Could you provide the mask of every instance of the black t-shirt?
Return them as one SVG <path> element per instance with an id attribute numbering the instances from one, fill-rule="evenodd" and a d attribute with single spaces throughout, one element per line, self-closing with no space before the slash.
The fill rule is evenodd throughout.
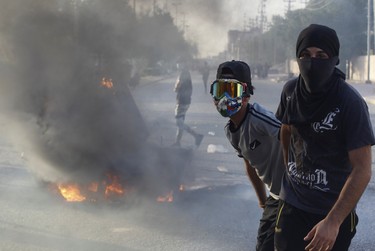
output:
<path id="1" fill-rule="evenodd" d="M 352 169 L 347 152 L 368 145 L 374 145 L 375 141 L 367 105 L 357 91 L 343 80 L 339 80 L 334 96 L 330 97 L 331 101 L 314 115 L 314 121 L 305 123 L 292 124 L 292 133 L 289 154 L 288 172 L 283 181 L 283 186 L 280 197 L 296 207 L 311 213 L 322 214 L 327 214 L 335 202 Z M 290 98 L 297 83 L 297 79 L 288 82 L 284 87 L 276 117 L 285 124 L 289 124 L 287 111 L 288 103 L 294 101 Z"/>

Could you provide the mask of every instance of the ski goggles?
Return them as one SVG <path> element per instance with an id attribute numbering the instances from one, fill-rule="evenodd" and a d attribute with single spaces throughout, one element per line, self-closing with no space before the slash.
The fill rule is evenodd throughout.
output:
<path id="1" fill-rule="evenodd" d="M 246 91 L 246 84 L 234 79 L 217 79 L 211 84 L 211 88 L 210 92 L 213 97 L 213 98 L 218 99 L 217 100 L 222 98 L 226 93 L 228 97 L 235 98 L 241 97 Z"/>

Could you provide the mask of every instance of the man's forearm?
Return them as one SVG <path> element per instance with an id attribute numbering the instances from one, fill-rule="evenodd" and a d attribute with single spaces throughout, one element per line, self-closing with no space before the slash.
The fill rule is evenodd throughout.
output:
<path id="1" fill-rule="evenodd" d="M 353 210 L 361 197 L 367 186 L 371 178 L 371 146 L 367 146 L 357 150 L 354 150 L 349 156 L 353 165 L 353 169 L 346 182 L 340 194 L 338 199 L 325 219 L 331 220 L 340 225 L 351 211 Z"/>
<path id="2" fill-rule="evenodd" d="M 263 208 L 265 204 L 267 197 L 267 195 L 265 185 L 261 179 L 259 177 L 255 170 L 250 164 L 247 160 L 244 160 L 246 169 L 249 179 L 252 184 L 258 198 L 259 204 L 259 206 Z"/>
<path id="3" fill-rule="evenodd" d="M 291 127 L 290 125 L 282 124 L 280 131 L 280 140 L 283 152 L 283 157 L 285 166 L 287 167 L 288 161 L 288 154 L 290 141 L 291 135 Z"/>

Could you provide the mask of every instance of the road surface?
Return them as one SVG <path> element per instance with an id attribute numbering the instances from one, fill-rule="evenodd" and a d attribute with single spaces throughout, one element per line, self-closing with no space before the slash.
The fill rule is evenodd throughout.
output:
<path id="1" fill-rule="evenodd" d="M 185 191 L 175 192 L 174 202 L 168 203 L 160 203 L 155 200 L 135 200 L 130 203 L 68 203 L 42 185 L 31 171 L 21 149 L 17 149 L 6 137 L 4 130 L 0 143 L 0 250 L 30 251 L 49 250 L 98 250 L 113 251 L 120 250 L 139 251 L 144 250 L 161 251 L 176 250 L 197 251 L 216 250 L 229 251 L 254 250 L 258 221 L 261 215 L 255 194 L 248 181 L 242 162 L 236 155 L 224 136 L 223 127 L 227 121 L 216 112 L 209 95 L 204 94 L 203 84 L 199 75 L 193 74 L 194 87 L 192 104 L 187 114 L 186 123 L 205 136 L 198 149 L 194 149 L 194 139 L 188 135 L 184 135 L 182 142 L 183 148 L 191 148 L 193 152 L 193 159 L 186 173 Z M 169 147 L 173 142 L 176 131 L 174 116 L 175 95 L 173 88 L 176 76 L 172 75 L 161 79 L 145 78 L 140 85 L 132 90 L 133 96 L 151 132 L 149 140 L 164 147 Z M 375 216 L 372 210 L 375 206 L 374 184 L 373 179 L 358 206 L 358 213 L 360 217 L 357 234 L 351 247 L 353 251 L 374 251 L 375 241 L 373 237 Z M 276 110 L 282 84 L 271 79 L 263 80 L 254 79 L 255 93 L 251 101 L 260 103 L 272 110 Z M 355 84 L 362 94 L 371 96 L 373 92 L 372 85 Z M 374 122 L 375 105 L 369 104 L 371 115 Z M 4 128 L 8 121 L 3 116 L 0 126 Z"/>

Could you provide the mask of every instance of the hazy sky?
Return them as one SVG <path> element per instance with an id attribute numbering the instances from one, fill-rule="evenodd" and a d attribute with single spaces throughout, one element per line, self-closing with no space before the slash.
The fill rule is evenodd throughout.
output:
<path id="1" fill-rule="evenodd" d="M 243 30 L 245 25 L 249 23 L 250 19 L 255 19 L 260 12 L 261 8 L 261 0 L 191 0 L 187 1 L 179 0 L 155 0 L 155 4 L 159 7 L 170 11 L 180 29 L 184 30 L 187 39 L 197 42 L 201 57 L 212 56 L 216 55 L 220 52 L 224 51 L 227 43 L 227 34 L 228 30 L 233 29 Z M 270 22 L 272 19 L 272 15 L 283 15 L 288 7 L 287 1 L 281 0 L 266 0 L 264 12 Z M 151 8 L 153 1 L 149 0 L 135 0 L 138 11 Z M 305 0 L 291 0 L 291 10 L 304 7 Z"/>
<path id="2" fill-rule="evenodd" d="M 227 0 L 220 13 L 214 15 L 214 19 L 210 21 L 208 20 L 206 15 L 196 16 L 196 18 L 189 18 L 193 13 L 187 15 L 188 26 L 187 36 L 193 40 L 198 42 L 198 47 L 202 57 L 216 55 L 226 49 L 227 41 L 227 34 L 228 30 L 233 29 L 243 30 L 249 23 L 250 19 L 254 20 L 260 14 L 260 0 Z M 288 5 L 282 0 L 268 0 L 264 10 L 268 20 L 270 23 L 272 20 L 272 15 L 284 15 Z M 296 1 L 292 6 L 293 9 L 302 6 Z"/>

